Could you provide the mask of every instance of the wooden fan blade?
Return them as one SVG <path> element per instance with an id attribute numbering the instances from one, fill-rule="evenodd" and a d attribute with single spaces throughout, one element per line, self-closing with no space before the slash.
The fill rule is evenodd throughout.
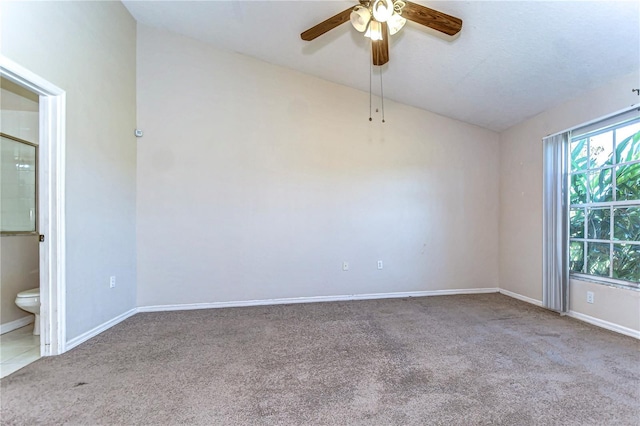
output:
<path id="1" fill-rule="evenodd" d="M 311 28 L 301 33 L 301 38 L 306 41 L 310 41 L 329 31 L 338 26 L 350 20 L 350 15 L 354 7 L 351 7 L 322 22 Z"/>
<path id="2" fill-rule="evenodd" d="M 381 24 L 382 40 L 377 40 L 372 42 L 372 47 L 373 65 L 377 66 L 381 66 L 385 64 L 389 61 L 388 32 L 388 27 L 386 22 Z"/>
<path id="3" fill-rule="evenodd" d="M 460 19 L 409 1 L 405 1 L 405 5 L 402 11 L 402 17 L 417 23 L 431 28 L 451 36 L 456 34 L 461 30 L 463 21 Z"/>

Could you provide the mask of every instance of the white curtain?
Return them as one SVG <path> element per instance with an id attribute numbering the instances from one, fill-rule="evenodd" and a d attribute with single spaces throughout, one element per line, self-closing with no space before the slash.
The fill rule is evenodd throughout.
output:
<path id="1" fill-rule="evenodd" d="M 569 255 L 568 249 L 568 158 L 569 132 L 549 137 L 543 139 L 544 172 L 543 179 L 543 307 L 562 313 L 568 311 L 568 288 L 569 274 L 568 259 Z"/>

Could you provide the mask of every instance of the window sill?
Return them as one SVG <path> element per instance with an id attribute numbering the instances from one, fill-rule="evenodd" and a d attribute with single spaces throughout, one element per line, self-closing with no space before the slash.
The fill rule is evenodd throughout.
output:
<path id="1" fill-rule="evenodd" d="M 569 277 L 570 279 L 597 284 L 604 285 L 610 287 L 640 292 L 640 287 L 632 284 L 626 284 L 625 282 L 604 278 L 600 278 L 589 275 L 583 275 L 571 274 Z"/>

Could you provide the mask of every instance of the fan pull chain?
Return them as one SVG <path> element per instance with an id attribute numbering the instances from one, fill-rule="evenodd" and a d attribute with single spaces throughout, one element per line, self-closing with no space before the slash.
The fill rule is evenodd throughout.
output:
<path id="1" fill-rule="evenodd" d="M 382 67 L 380 67 L 380 81 L 381 97 L 381 101 L 382 119 L 382 123 L 385 123 L 384 106 L 384 101 L 383 82 L 382 71 Z"/>
<path id="2" fill-rule="evenodd" d="M 370 58 L 369 62 L 370 66 L 369 81 L 369 88 L 370 102 L 369 109 L 370 114 L 369 119 L 370 123 L 372 120 L 372 80 L 373 68 L 372 61 L 373 63 L 372 41 L 370 41 L 370 49 L 369 47 L 370 54 Z"/>

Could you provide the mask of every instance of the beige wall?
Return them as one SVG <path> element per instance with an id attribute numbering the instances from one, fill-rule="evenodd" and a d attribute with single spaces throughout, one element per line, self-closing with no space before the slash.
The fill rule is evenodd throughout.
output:
<path id="1" fill-rule="evenodd" d="M 570 310 L 634 330 L 640 331 L 640 291 L 630 290 L 608 286 L 591 282 L 571 279 L 570 282 Z M 594 304 L 587 303 L 587 291 L 594 292 Z"/>
<path id="2" fill-rule="evenodd" d="M 2 1 L 1 23 L 2 54 L 66 91 L 66 232 L 66 310 L 67 338 L 71 339 L 135 307 L 136 281 L 135 226 L 135 196 L 136 138 L 132 135 L 136 124 L 136 63 L 135 22 L 121 2 L 40 2 Z M 117 288 L 109 289 L 110 275 L 117 275 Z"/>
<path id="3" fill-rule="evenodd" d="M 28 236 L 9 236 L 1 235 L 0 240 L 0 324 L 6 324 L 24 317 L 31 315 L 17 307 L 14 302 L 17 294 L 22 291 L 39 287 L 39 246 L 38 237 L 34 235 Z M 18 87 L 1 78 L 1 87 L 0 92 L 0 131 L 11 136 L 15 136 L 33 143 L 38 143 L 38 99 L 31 94 L 25 93 Z"/>
<path id="4" fill-rule="evenodd" d="M 639 102 L 639 97 L 630 90 L 639 87 L 640 73 L 635 73 L 620 78 L 594 91 L 544 112 L 503 132 L 500 136 L 500 284 L 502 288 L 536 300 L 542 300 L 542 138 L 546 136 L 601 117 Z M 572 294 L 570 309 L 605 321 L 635 325 L 637 330 L 639 313 L 637 302 L 626 303 L 616 308 L 615 302 L 625 293 L 607 286 L 597 286 L 596 304 L 587 308 L 581 299 L 586 299 L 587 282 L 575 281 L 571 285 Z"/>
<path id="5" fill-rule="evenodd" d="M 386 102 L 386 124 L 382 124 L 378 113 L 372 124 L 368 120 L 368 94 L 236 54 L 225 52 L 181 36 L 138 25 L 138 123 L 146 135 L 138 141 L 138 302 L 139 306 L 311 296 L 498 287 L 498 137 L 496 133 L 397 103 Z M 341 270 L 343 260 L 351 263 L 348 273 Z M 383 260 L 384 270 L 377 270 L 376 261 Z"/>
<path id="6" fill-rule="evenodd" d="M 0 236 L 0 324 L 5 324 L 32 315 L 20 309 L 15 304 L 17 293 L 30 289 L 39 287 L 39 244 L 37 234 L 28 236 Z"/>
<path id="7" fill-rule="evenodd" d="M 39 117 L 38 113 L 39 109 L 38 97 L 33 93 L 3 78 L 0 78 L 0 132 L 37 144 L 39 135 Z"/>

